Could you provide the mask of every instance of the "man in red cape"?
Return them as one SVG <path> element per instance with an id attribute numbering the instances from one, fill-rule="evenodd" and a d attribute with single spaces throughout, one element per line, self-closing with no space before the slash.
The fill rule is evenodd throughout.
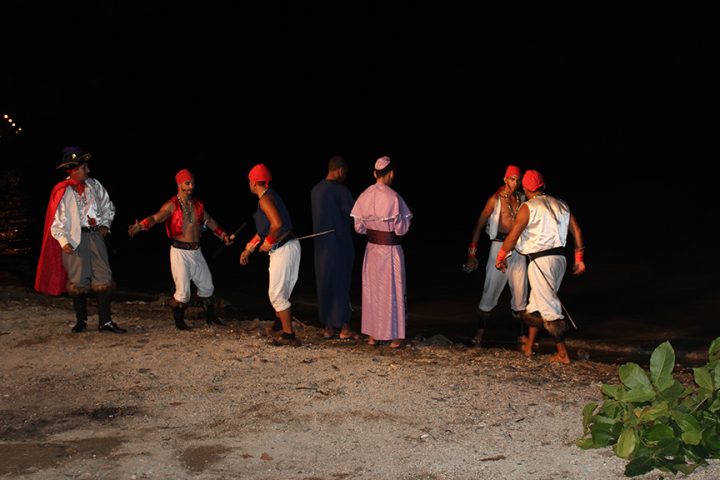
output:
<path id="1" fill-rule="evenodd" d="M 91 291 L 97 294 L 99 330 L 120 333 L 126 332 L 111 320 L 110 294 L 114 288 L 105 239 L 115 214 L 115 208 L 103 186 L 95 179 L 89 178 L 90 170 L 87 163 L 91 156 L 78 147 L 65 147 L 61 164 L 56 169 L 66 171 L 69 177 L 55 185 L 51 193 L 46 215 L 41 252 L 36 273 L 35 290 L 55 296 L 66 292 L 72 297 L 76 316 L 76 323 L 72 331 L 78 334 L 87 328 L 87 297 Z"/>

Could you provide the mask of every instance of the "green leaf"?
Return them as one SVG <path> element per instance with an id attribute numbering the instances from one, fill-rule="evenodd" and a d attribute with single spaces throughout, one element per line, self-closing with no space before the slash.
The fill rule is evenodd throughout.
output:
<path id="1" fill-rule="evenodd" d="M 702 431 L 698 430 L 687 431 L 682 433 L 681 438 L 683 442 L 689 445 L 699 445 L 702 440 Z"/>
<path id="2" fill-rule="evenodd" d="M 651 388 L 651 383 L 645 371 L 638 365 L 632 362 L 620 366 L 619 371 L 619 375 L 623 384 L 630 389 L 639 388 Z"/>
<path id="3" fill-rule="evenodd" d="M 680 472 L 686 475 L 689 475 L 695 471 L 700 465 L 696 463 L 692 464 L 679 463 L 674 465 L 677 469 Z"/>
<path id="4" fill-rule="evenodd" d="M 607 424 L 612 425 L 618 423 L 621 419 L 609 417 L 602 415 L 598 415 L 593 416 L 593 421 L 597 424 Z"/>
<path id="5" fill-rule="evenodd" d="M 614 442 L 617 437 L 612 431 L 612 425 L 606 424 L 600 424 L 596 423 L 590 426 L 590 430 L 593 443 L 599 447 L 604 447 Z"/>
<path id="6" fill-rule="evenodd" d="M 718 431 L 715 429 L 705 429 L 703 432 L 703 443 L 706 448 L 716 456 L 720 454 L 720 435 L 718 435 Z"/>
<path id="7" fill-rule="evenodd" d="M 675 380 L 670 381 L 670 386 L 658 391 L 658 398 L 663 400 L 667 400 L 671 404 L 676 404 L 678 400 L 682 397 L 685 392 L 685 388 L 681 384 Z"/>
<path id="8" fill-rule="evenodd" d="M 657 347 L 652 353 L 650 363 L 650 369 L 652 381 L 654 385 L 658 386 L 667 382 L 667 378 L 671 376 L 675 363 L 675 354 L 673 349 L 669 342 L 666 341 Z"/>
<path id="9" fill-rule="evenodd" d="M 675 382 L 674 378 L 670 375 L 666 375 L 659 378 L 653 382 L 654 386 L 656 387 L 658 391 L 662 391 L 667 389 L 673 386 Z"/>
<path id="10" fill-rule="evenodd" d="M 649 443 L 657 443 L 663 440 L 670 439 L 674 439 L 674 432 L 672 428 L 664 423 L 659 423 L 647 429 L 644 433 L 644 439 Z"/>
<path id="11" fill-rule="evenodd" d="M 597 448 L 600 446 L 596 445 L 592 438 L 585 438 L 583 439 L 579 439 L 576 441 L 576 445 L 580 448 L 584 449 Z"/>
<path id="12" fill-rule="evenodd" d="M 668 403 L 665 401 L 663 401 L 643 408 L 639 411 L 638 418 L 639 423 L 642 423 L 652 421 L 662 417 L 668 416 L 670 412 L 669 411 Z"/>
<path id="13" fill-rule="evenodd" d="M 615 399 L 620 400 L 622 396 L 622 392 L 625 391 L 621 385 L 616 385 L 604 384 L 601 388 L 601 392 L 607 397 Z"/>
<path id="14" fill-rule="evenodd" d="M 672 461 L 661 458 L 654 457 L 656 462 L 655 467 L 656 468 L 661 471 L 676 474 L 678 470 L 676 466 L 672 462 Z"/>
<path id="15" fill-rule="evenodd" d="M 582 413 L 583 417 L 583 430 L 584 434 L 587 434 L 589 425 L 592 419 L 594 411 L 597 407 L 597 403 L 593 402 L 589 402 L 584 408 Z"/>
<path id="16" fill-rule="evenodd" d="M 713 378 L 710 373 L 708 369 L 704 367 L 693 368 L 694 374 L 694 379 L 696 384 L 702 388 L 707 390 L 711 393 L 714 389 L 714 385 Z"/>
<path id="17" fill-rule="evenodd" d="M 673 411 L 671 414 L 673 418 L 683 432 L 690 431 L 696 431 L 700 430 L 700 425 L 697 419 L 688 413 L 683 412 L 679 411 Z"/>
<path id="18" fill-rule="evenodd" d="M 717 361 L 712 363 L 716 363 L 716 364 L 713 368 L 708 365 L 708 368 L 712 370 L 713 374 L 714 382 L 716 389 L 720 390 L 720 365 L 717 365 Z"/>
<path id="19" fill-rule="evenodd" d="M 718 412 L 720 409 L 720 397 L 718 398 L 716 398 L 709 407 L 709 410 L 712 412 Z"/>
<path id="20" fill-rule="evenodd" d="M 655 391 L 649 386 L 647 387 L 642 387 L 634 388 L 626 392 L 623 396 L 623 401 L 630 403 L 636 403 L 647 402 L 655 400 L 656 396 Z"/>
<path id="21" fill-rule="evenodd" d="M 720 337 L 718 337 L 712 342 L 709 348 L 709 354 L 708 356 L 710 361 L 720 359 Z"/>
<path id="22" fill-rule="evenodd" d="M 626 406 L 621 402 L 616 400 L 608 399 L 601 405 L 596 415 L 603 415 L 607 417 L 613 418 L 622 417 L 622 416 L 626 410 Z"/>
<path id="23" fill-rule="evenodd" d="M 663 438 L 658 442 L 654 452 L 654 456 L 659 457 L 668 457 L 677 455 L 681 445 L 680 440 L 674 437 L 670 438 Z"/>
<path id="24" fill-rule="evenodd" d="M 643 456 L 641 457 L 637 457 L 629 462 L 626 466 L 624 473 L 626 476 L 631 477 L 641 475 L 651 471 L 655 468 L 655 466 L 652 458 L 647 456 Z"/>
<path id="25" fill-rule="evenodd" d="M 630 457 L 635 449 L 638 442 L 637 434 L 633 428 L 626 428 L 621 434 L 614 448 L 615 453 L 618 457 L 626 459 Z"/>

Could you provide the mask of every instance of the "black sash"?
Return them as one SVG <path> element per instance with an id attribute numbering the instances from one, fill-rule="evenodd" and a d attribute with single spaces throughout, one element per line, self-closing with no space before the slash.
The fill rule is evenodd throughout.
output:
<path id="1" fill-rule="evenodd" d="M 390 231 L 390 232 L 367 229 L 367 239 L 369 243 L 381 245 L 401 245 L 401 237 L 397 236 L 394 232 Z"/>
<path id="2" fill-rule="evenodd" d="M 497 232 L 496 237 L 493 241 L 504 241 L 508 234 L 506 233 Z"/>
<path id="3" fill-rule="evenodd" d="M 557 247 L 546 250 L 535 253 L 525 254 L 532 260 L 546 256 L 555 255 L 564 256 L 565 252 L 565 247 Z"/>
<path id="4" fill-rule="evenodd" d="M 284 237 L 278 242 L 274 244 L 272 248 L 275 249 L 282 247 L 284 244 L 291 240 L 296 238 L 293 232 L 291 231 Z"/>

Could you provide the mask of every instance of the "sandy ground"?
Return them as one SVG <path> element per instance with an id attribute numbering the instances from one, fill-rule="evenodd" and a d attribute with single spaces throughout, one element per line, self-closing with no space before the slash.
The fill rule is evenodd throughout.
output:
<path id="1" fill-rule="evenodd" d="M 69 333 L 74 320 L 69 299 L 40 296 L 19 287 L 1 287 L 0 306 L 0 477 L 36 479 L 328 479 L 621 479 L 625 463 L 608 449 L 582 450 L 573 444 L 581 434 L 581 410 L 588 401 L 601 401 L 600 384 L 616 381 L 617 366 L 579 360 L 568 366 L 547 363 L 543 354 L 527 360 L 519 352 L 498 348 L 478 349 L 442 344 L 442 337 L 396 350 L 352 341 L 324 340 L 318 328 L 297 323 L 302 347 L 272 347 L 261 333 L 268 320 L 239 318 L 228 304 L 223 313 L 228 327 L 206 327 L 197 307 L 187 312 L 196 328 L 186 333 L 175 330 L 163 302 L 115 302 L 114 320 L 131 331 L 123 335 L 100 333 L 94 328 L 80 334 Z M 714 462 L 689 477 L 698 480 L 720 478 L 720 464 Z M 657 471 L 638 478 L 646 480 L 672 477 Z M 91 326 L 95 328 L 94 304 L 91 300 Z"/>

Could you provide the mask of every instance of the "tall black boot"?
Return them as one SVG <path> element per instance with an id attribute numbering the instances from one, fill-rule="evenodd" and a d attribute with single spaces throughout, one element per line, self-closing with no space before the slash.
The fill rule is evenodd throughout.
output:
<path id="1" fill-rule="evenodd" d="M 188 330 L 192 329 L 184 322 L 184 316 L 185 304 L 175 304 L 172 308 L 175 325 L 178 330 Z"/>
<path id="2" fill-rule="evenodd" d="M 87 294 L 83 293 L 79 293 L 73 297 L 73 306 L 75 311 L 76 319 L 76 324 L 72 328 L 72 332 L 79 333 L 85 330 L 87 326 Z"/>
<path id="3" fill-rule="evenodd" d="M 111 320 L 111 290 L 103 290 L 97 292 L 97 300 L 99 321 L 98 330 L 101 331 L 107 331 L 115 333 L 126 333 L 127 330 L 120 327 Z"/>
<path id="4" fill-rule="evenodd" d="M 205 298 L 201 298 L 201 303 L 206 315 L 206 322 L 209 324 L 213 324 L 225 326 L 227 325 L 219 319 L 216 313 L 214 297 L 213 296 Z"/>
<path id="5" fill-rule="evenodd" d="M 486 312 L 478 308 L 476 311 L 477 321 L 477 329 L 475 335 L 472 340 L 472 344 L 477 347 L 481 347 L 487 322 L 490 317 L 490 312 Z"/>

